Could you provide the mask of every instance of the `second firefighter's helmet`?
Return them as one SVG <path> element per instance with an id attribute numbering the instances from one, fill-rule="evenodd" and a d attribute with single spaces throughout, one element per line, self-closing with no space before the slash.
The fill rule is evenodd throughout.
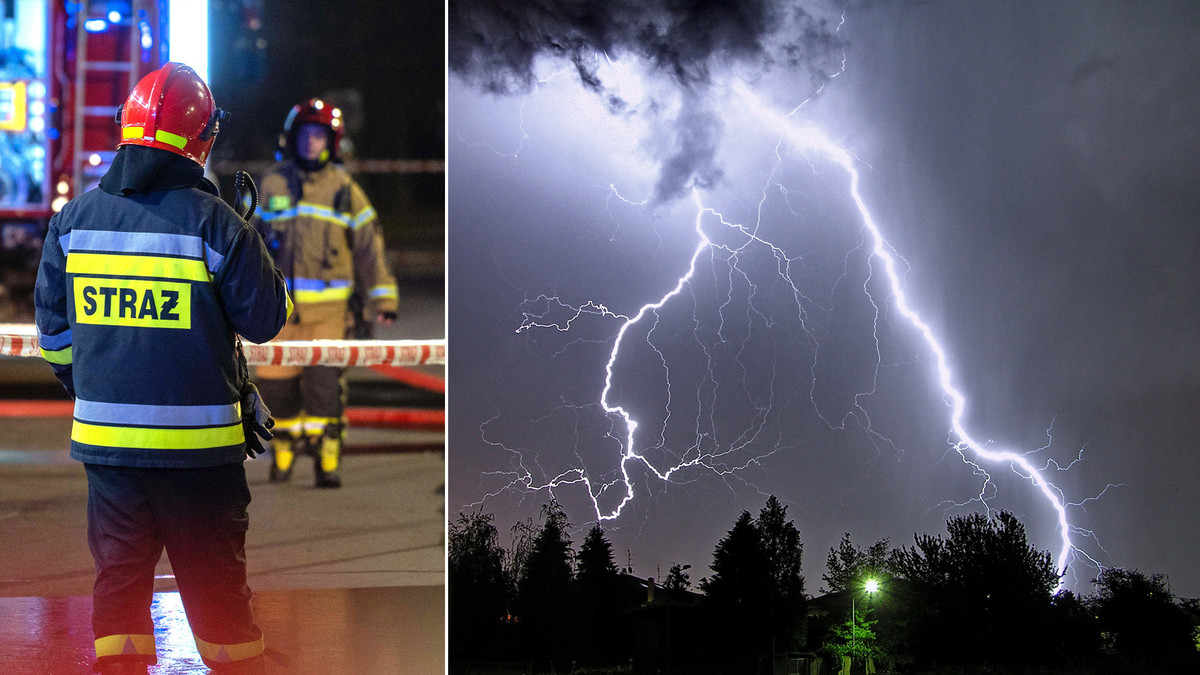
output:
<path id="1" fill-rule="evenodd" d="M 121 126 L 121 139 L 117 146 L 136 145 L 159 148 L 188 158 L 204 166 L 222 120 L 227 120 L 230 115 L 216 106 L 209 88 L 191 67 L 180 63 L 170 62 L 142 78 L 117 112 L 117 121 Z"/>
<path id="2" fill-rule="evenodd" d="M 316 161 L 322 165 L 329 161 L 340 162 L 339 148 L 344 134 L 344 123 L 341 110 L 335 106 L 319 98 L 314 98 L 297 104 L 291 108 L 284 122 L 283 130 L 279 138 L 279 149 L 282 155 L 293 159 L 297 159 L 297 132 L 304 124 L 318 124 L 328 129 L 328 140 L 326 152 Z"/>

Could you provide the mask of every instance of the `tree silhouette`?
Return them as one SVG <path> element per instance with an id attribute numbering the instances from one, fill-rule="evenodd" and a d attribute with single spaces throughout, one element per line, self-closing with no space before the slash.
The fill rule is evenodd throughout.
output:
<path id="1" fill-rule="evenodd" d="M 916 535 L 916 546 L 894 552 L 891 563 L 897 575 L 911 583 L 917 598 L 911 613 L 910 645 L 918 659 L 961 662 L 1036 662 L 1044 659 L 1051 648 L 1048 634 L 1051 594 L 1059 579 L 1049 552 L 1036 550 L 1027 540 L 1023 525 L 1009 512 L 1001 512 L 993 519 L 977 513 L 948 520 L 948 536 Z"/>
<path id="2" fill-rule="evenodd" d="M 743 511 L 729 532 L 716 545 L 711 566 L 714 575 L 701 581 L 701 588 L 707 597 L 709 607 L 713 614 L 711 626 L 718 632 L 710 643 L 726 645 L 728 650 L 759 656 L 769 651 L 770 643 L 763 638 L 770 635 L 769 596 L 772 581 L 766 557 L 762 548 L 760 534 L 749 512 Z"/>
<path id="3" fill-rule="evenodd" d="M 848 590 L 854 582 L 867 578 L 877 578 L 883 583 L 888 576 L 888 559 L 891 551 L 889 542 L 886 538 L 865 549 L 853 545 L 848 531 L 843 536 L 838 546 L 829 548 L 826 564 L 826 573 L 821 576 L 827 587 L 829 592 L 839 592 Z"/>
<path id="4" fill-rule="evenodd" d="M 749 512 L 743 511 L 729 532 L 716 544 L 712 566 L 713 576 L 701 581 L 701 588 L 711 600 L 732 606 L 747 606 L 760 602 L 770 585 L 771 581 L 766 558 L 760 544 L 760 535 Z"/>
<path id="5" fill-rule="evenodd" d="M 1101 638 L 1098 621 L 1095 615 L 1095 597 L 1080 597 L 1068 590 L 1062 590 L 1052 598 L 1050 624 L 1054 648 L 1053 660 L 1076 669 L 1096 662 L 1100 655 Z"/>
<path id="6" fill-rule="evenodd" d="M 620 619 L 620 612 L 632 602 L 622 596 L 618 570 L 615 564 L 611 544 L 607 539 L 601 526 L 597 524 L 590 529 L 585 537 L 576 560 L 576 581 L 578 604 L 576 610 L 579 620 L 581 657 L 586 662 L 597 662 L 603 659 L 611 661 L 627 656 L 626 640 L 622 639 L 624 626 Z"/>
<path id="7" fill-rule="evenodd" d="M 771 583 L 768 591 L 770 618 L 774 654 L 804 646 L 803 631 L 804 606 L 804 580 L 802 574 L 802 559 L 803 547 L 798 530 L 792 521 L 787 520 L 785 507 L 773 495 L 768 498 L 755 523 L 758 530 Z"/>
<path id="8" fill-rule="evenodd" d="M 697 605 L 683 591 L 691 585 L 686 566 L 673 563 L 663 584 L 667 592 L 647 604 L 645 587 L 620 575 L 605 531 L 597 524 L 588 531 L 576 556 L 565 511 L 554 500 L 543 506 L 539 523 L 529 520 L 514 525 L 511 551 L 500 547 L 493 514 L 462 513 L 450 524 L 448 545 L 449 653 L 452 662 L 527 659 L 535 672 L 553 672 L 575 660 L 586 667 L 627 664 L 631 655 L 671 671 L 768 673 L 768 656 L 816 646 L 836 661 L 849 654 L 858 665 L 868 656 L 925 672 L 1019 672 L 1065 666 L 1065 672 L 1200 672 L 1196 641 L 1200 602 L 1174 599 L 1162 574 L 1145 575 L 1135 570 L 1106 569 L 1095 579 L 1096 595 L 1079 597 L 1065 590 L 1051 596 L 1059 580 L 1049 553 L 1030 546 L 1023 525 L 1010 513 L 961 515 L 947 521 L 947 535 L 914 535 L 914 546 L 890 551 L 886 539 L 864 549 L 853 545 L 848 532 L 828 554 L 824 581 L 834 593 L 817 601 L 808 646 L 800 640 L 805 623 L 800 534 L 779 501 L 770 497 L 756 519 L 744 511 L 714 549 L 711 576 L 698 584 L 707 596 Z M 863 592 L 868 576 L 880 579 L 879 593 Z M 858 605 L 851 621 L 849 592 Z"/>
<path id="9" fill-rule="evenodd" d="M 772 495 L 768 499 L 755 523 L 761 537 L 761 542 L 772 582 L 772 590 L 776 596 L 789 599 L 802 598 L 804 591 L 804 581 L 801 568 L 803 547 L 798 530 L 792 522 L 786 519 L 786 508 Z"/>
<path id="10" fill-rule="evenodd" d="M 1163 576 L 1159 574 L 1147 576 L 1135 570 L 1110 568 L 1102 571 L 1096 580 L 1095 612 L 1105 641 L 1105 651 L 1126 657 L 1136 662 L 1161 665 L 1186 660 L 1194 666 L 1200 663 L 1196 659 L 1195 620 L 1184 608 L 1176 604 Z"/>
<path id="11" fill-rule="evenodd" d="M 687 590 L 691 586 L 690 575 L 686 572 L 686 568 L 690 568 L 690 565 L 684 566 L 678 563 L 673 563 L 663 584 L 665 589 L 670 592 L 681 591 Z"/>
<path id="12" fill-rule="evenodd" d="M 571 526 L 562 507 L 553 500 L 542 507 L 543 524 L 533 540 L 527 557 L 522 566 L 522 574 L 517 583 L 517 600 L 518 616 L 524 627 L 528 648 L 532 654 L 552 660 L 566 661 L 573 648 L 572 639 L 574 634 L 572 622 L 573 585 L 572 566 L 574 554 L 567 529 Z"/>
<path id="13" fill-rule="evenodd" d="M 723 632 L 721 638 L 739 647 L 740 651 L 760 659 L 803 645 L 804 583 L 801 569 L 802 545 L 797 527 L 786 518 L 786 509 L 771 495 L 756 521 L 744 510 L 724 538 L 719 541 L 714 551 L 711 578 L 702 579 L 700 585 L 707 597 L 708 606 L 713 613 L 713 625 Z"/>
<path id="14" fill-rule="evenodd" d="M 618 573 L 611 544 L 607 539 L 601 526 L 597 524 L 590 529 L 585 537 L 576 560 L 577 564 L 576 577 L 582 587 L 601 588 L 617 578 Z"/>
<path id="15" fill-rule="evenodd" d="M 503 552 L 498 543 L 498 534 L 492 522 L 494 515 L 477 512 L 468 515 L 460 513 L 457 521 L 450 524 L 448 546 L 448 576 L 450 648 L 457 658 L 469 658 L 489 654 L 498 644 L 498 632 L 506 612 L 509 585 L 502 568 Z"/>
<path id="16" fill-rule="evenodd" d="M 517 595 L 517 583 L 526 576 L 527 567 L 539 530 L 534 524 L 530 517 L 525 520 L 515 523 L 510 530 L 511 547 L 505 551 L 503 563 L 505 574 L 511 585 L 510 593 L 514 599 Z"/>
<path id="17" fill-rule="evenodd" d="M 850 625 L 852 610 L 852 600 L 857 600 L 857 618 L 872 626 L 870 648 L 853 655 L 856 663 L 861 663 L 866 656 L 879 660 L 884 654 L 901 662 L 905 661 L 908 602 L 911 598 L 907 584 L 895 580 L 890 570 L 889 559 L 892 553 L 888 539 L 878 541 L 866 548 L 855 546 L 849 533 L 844 533 L 838 545 L 829 549 L 826 562 L 826 573 L 821 576 L 832 595 L 847 596 L 830 612 L 834 616 L 845 616 L 845 622 L 829 624 L 824 621 L 816 621 L 810 626 L 814 639 L 823 640 L 825 653 L 836 654 L 838 660 L 851 652 L 836 647 L 844 637 L 849 642 L 851 634 Z M 868 580 L 876 580 L 880 592 L 869 593 L 864 589 Z"/>

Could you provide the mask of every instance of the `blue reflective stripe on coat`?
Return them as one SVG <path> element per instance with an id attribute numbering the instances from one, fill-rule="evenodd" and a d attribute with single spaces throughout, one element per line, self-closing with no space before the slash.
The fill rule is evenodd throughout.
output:
<path id="1" fill-rule="evenodd" d="M 241 421 L 240 402 L 221 405 L 157 405 L 90 401 L 76 398 L 74 412 L 75 420 L 104 424 L 167 427 L 197 427 L 225 425 Z"/>
<path id="2" fill-rule="evenodd" d="M 43 334 L 39 329 L 38 334 L 38 341 L 39 347 L 46 350 L 55 351 L 60 350 L 72 344 L 72 330 L 69 328 L 64 331 L 55 335 L 51 335 Z"/>
<path id="3" fill-rule="evenodd" d="M 224 258 L 221 254 L 209 246 L 200 236 L 155 232 L 132 232 L 97 230 L 81 230 L 74 233 L 70 240 L 69 251 L 86 252 L 100 252 L 163 255 L 205 260 L 207 269 L 212 273 L 216 272 Z"/>

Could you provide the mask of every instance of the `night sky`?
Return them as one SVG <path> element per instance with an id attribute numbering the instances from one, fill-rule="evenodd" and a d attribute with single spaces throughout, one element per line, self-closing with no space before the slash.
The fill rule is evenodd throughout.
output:
<path id="1" fill-rule="evenodd" d="M 263 0 L 257 14 L 247 14 L 236 0 L 213 0 L 210 12 L 210 67 L 213 92 L 219 104 L 234 113 L 214 148 L 220 161 L 251 161 L 271 158 L 279 130 L 292 105 L 308 98 L 326 96 L 348 109 L 348 134 L 358 158 L 441 158 L 443 149 L 444 3 L 429 0 L 396 3 L 376 1 L 356 3 L 354 12 L 339 4 L 316 0 Z M 258 25 L 247 20 L 257 15 Z"/>
<path id="2" fill-rule="evenodd" d="M 945 349 L 954 386 L 966 396 L 965 428 L 989 448 L 1022 453 L 1062 491 L 1078 551 L 1069 561 L 1068 586 L 1087 591 L 1097 563 L 1166 574 L 1176 595 L 1200 597 L 1199 538 L 1200 336 L 1200 188 L 1200 8 L 1191 2 L 853 2 L 843 5 L 747 2 L 719 15 L 672 15 L 663 3 L 616 2 L 574 17 L 523 3 L 450 2 L 449 155 L 449 514 L 483 507 L 503 532 L 554 496 L 567 508 L 578 544 L 599 511 L 617 552 L 641 576 L 661 576 L 672 563 L 691 564 L 693 581 L 709 573 L 713 547 L 743 509 L 756 514 L 770 493 L 780 497 L 804 538 L 807 591 L 819 591 L 826 553 L 846 531 L 862 547 L 882 538 L 910 546 L 914 532 L 943 533 L 946 517 L 991 508 L 1011 510 L 1024 522 L 1035 545 L 1058 555 L 1060 536 L 1048 501 L 1005 463 L 979 462 L 990 482 L 956 453 L 931 348 L 900 313 L 851 194 L 848 173 L 820 153 L 780 139 L 780 129 L 818 129 L 853 156 L 862 198 L 896 261 L 902 292 Z M 664 481 L 637 461 L 625 462 L 633 494 L 623 506 L 625 422 L 601 406 L 609 360 L 619 344 L 605 401 L 639 421 L 631 449 L 660 471 L 686 463 Z M 673 291 L 704 240 L 696 258 L 693 276 L 655 312 L 629 320 Z"/>
<path id="3" fill-rule="evenodd" d="M 257 14 L 245 10 L 240 0 L 214 0 L 210 4 L 210 82 L 217 104 L 233 114 L 214 145 L 211 166 L 223 175 L 222 187 L 231 193 L 233 171 L 273 161 L 278 135 L 291 106 L 314 97 L 326 98 L 346 111 L 348 159 L 384 160 L 405 159 L 443 159 L 445 143 L 445 4 L 436 0 L 412 0 L 400 3 L 377 0 L 355 3 L 352 12 L 344 4 L 318 0 L 262 0 Z M 407 174 L 360 173 L 355 176 L 379 212 L 389 247 L 442 249 L 444 245 L 444 175 L 439 172 Z"/>

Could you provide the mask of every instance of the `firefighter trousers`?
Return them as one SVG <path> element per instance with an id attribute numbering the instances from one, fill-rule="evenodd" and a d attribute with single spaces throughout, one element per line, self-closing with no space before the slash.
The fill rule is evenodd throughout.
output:
<path id="1" fill-rule="evenodd" d="M 289 431 L 289 425 L 296 423 L 304 427 L 304 416 L 314 417 L 315 421 L 335 423 L 340 421 L 345 406 L 345 383 L 343 379 L 343 369 L 329 366 L 259 366 L 255 370 L 257 384 L 278 425 L 277 431 Z M 336 313 L 332 318 L 310 323 L 287 323 L 275 339 L 279 341 L 294 340 L 302 341 L 345 338 L 346 322 L 344 315 Z"/>
<path id="2" fill-rule="evenodd" d="M 277 440 L 273 447 L 275 470 L 281 473 L 290 472 L 294 454 L 301 447 L 319 448 L 317 465 L 318 485 L 322 483 L 321 476 L 335 474 L 339 471 L 347 388 L 343 369 L 330 366 L 260 366 L 255 369 L 256 383 L 264 401 L 271 410 L 276 422 L 274 430 Z M 306 340 L 339 339 L 345 337 L 346 323 L 344 315 L 335 313 L 332 317 L 307 323 L 287 323 L 277 336 L 277 340 Z M 279 443 L 280 436 L 290 436 L 286 449 Z"/>
<path id="3" fill-rule="evenodd" d="M 198 650 L 206 664 L 217 672 L 230 671 L 247 672 L 247 667 L 261 662 L 264 649 L 262 634 L 254 619 L 246 577 L 245 536 L 248 525 L 247 507 L 251 499 L 242 463 L 202 468 L 177 469 L 122 467 L 85 464 L 88 481 L 88 543 L 98 570 L 93 591 L 93 629 L 96 639 L 97 665 L 114 659 L 157 663 L 151 612 L 155 567 L 165 548 Z"/>

